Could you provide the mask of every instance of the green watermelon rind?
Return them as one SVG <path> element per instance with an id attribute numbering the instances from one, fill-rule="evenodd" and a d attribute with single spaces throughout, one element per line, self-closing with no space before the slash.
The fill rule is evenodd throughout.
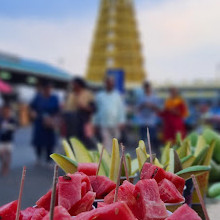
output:
<path id="1" fill-rule="evenodd" d="M 190 179 L 192 174 L 197 175 L 202 173 L 203 172 L 209 171 L 212 168 L 209 166 L 198 165 L 196 166 L 192 166 L 184 169 L 176 173 L 176 175 L 180 176 L 180 177 L 184 178 L 186 180 L 187 179 Z M 184 177 L 184 174 L 185 176 L 188 172 L 188 177 L 186 179 Z"/>

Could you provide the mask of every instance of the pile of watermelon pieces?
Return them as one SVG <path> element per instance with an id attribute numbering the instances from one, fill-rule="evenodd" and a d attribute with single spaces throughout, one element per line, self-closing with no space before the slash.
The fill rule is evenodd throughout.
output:
<path id="1" fill-rule="evenodd" d="M 88 176 L 82 172 L 77 172 L 73 174 L 68 174 L 64 176 L 59 176 L 56 188 L 56 197 L 54 215 L 55 219 L 60 219 L 61 213 L 64 213 L 64 216 L 75 216 L 81 213 L 86 211 L 90 211 L 94 202 L 96 195 L 102 199 L 110 192 L 116 187 L 116 184 L 108 178 L 104 176 L 94 176 L 96 173 L 97 167 L 94 167 L 92 163 L 89 171 L 85 169 L 88 165 L 87 163 L 84 167 L 83 164 L 80 169 L 82 171 L 86 170 L 87 174 L 92 176 Z M 34 220 L 49 219 L 50 202 L 51 200 L 52 190 L 49 190 L 46 194 L 41 197 L 36 203 L 36 207 L 30 207 L 20 212 L 20 220 Z M 17 207 L 17 200 L 0 207 L 0 219 L 13 220 L 15 219 Z"/>
<path id="2" fill-rule="evenodd" d="M 78 172 L 59 177 L 56 189 L 56 196 L 54 212 L 54 220 L 68 220 L 72 219 L 79 220 L 159 220 L 181 220 L 185 219 L 190 220 L 201 220 L 201 219 L 196 212 L 186 205 L 184 205 L 179 208 L 169 217 L 166 209 L 165 202 L 175 203 L 184 201 L 182 195 L 185 181 L 174 174 L 164 171 L 163 169 L 149 163 L 145 163 L 141 172 L 141 179 L 134 185 L 125 180 L 118 190 L 117 202 L 114 202 L 115 190 L 116 184 L 106 177 L 102 176 L 95 176 L 97 167 L 91 166 L 87 164 L 81 166 Z M 20 212 L 20 220 L 49 220 L 50 202 L 51 200 L 52 190 L 50 190 L 36 202 L 36 207 L 29 207 Z M 16 215 L 17 205 L 17 201 L 14 201 L 1 207 L 0 208 L 0 220 L 14 220 Z M 97 210 L 92 208 L 95 198 L 102 199 L 104 198 L 104 202 L 99 202 Z"/>
<path id="3" fill-rule="evenodd" d="M 185 184 L 185 180 L 182 178 L 170 172 L 167 172 L 163 169 L 157 166 L 150 163 L 145 163 L 141 171 L 140 178 L 141 180 L 146 179 L 153 179 L 157 182 L 159 190 L 160 197 L 163 202 L 168 203 L 177 203 L 184 202 L 183 192 Z"/>

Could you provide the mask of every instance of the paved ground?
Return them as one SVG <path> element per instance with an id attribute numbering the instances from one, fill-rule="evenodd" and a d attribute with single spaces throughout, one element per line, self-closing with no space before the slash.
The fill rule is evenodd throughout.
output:
<path id="1" fill-rule="evenodd" d="M 30 128 L 22 128 L 16 133 L 15 142 L 15 147 L 13 155 L 12 169 L 10 174 L 5 177 L 0 176 L 0 206 L 10 201 L 17 199 L 19 190 L 20 179 L 22 170 L 22 166 L 27 165 L 27 170 L 26 179 L 24 187 L 24 192 L 22 202 L 22 208 L 34 205 L 35 201 L 42 195 L 45 194 L 52 184 L 52 177 L 53 173 L 51 169 L 44 166 L 38 167 L 34 165 L 35 159 L 34 152 L 30 145 L 30 136 L 31 132 Z M 207 199 L 207 206 L 208 210 L 211 220 L 220 220 L 220 201 L 215 200 Z M 135 154 L 135 148 L 130 146 L 129 150 L 132 155 Z"/>

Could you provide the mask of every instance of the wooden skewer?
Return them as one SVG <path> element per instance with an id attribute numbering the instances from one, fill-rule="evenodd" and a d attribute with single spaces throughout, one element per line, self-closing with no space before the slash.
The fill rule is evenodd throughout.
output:
<path id="1" fill-rule="evenodd" d="M 149 129 L 147 126 L 147 137 L 149 150 L 150 158 L 150 163 L 153 164 L 152 150 L 151 147 L 150 136 Z"/>
<path id="2" fill-rule="evenodd" d="M 21 202 L 23 191 L 24 184 L 26 172 L 26 167 L 24 166 L 23 168 L 21 181 L 20 186 L 19 195 L 17 208 L 16 212 L 16 216 L 15 220 L 19 220 L 20 214 Z"/>
<path id="3" fill-rule="evenodd" d="M 195 175 L 191 175 L 193 182 L 195 188 L 199 199 L 204 213 L 205 217 L 206 220 L 210 220 L 209 216 L 208 215 L 207 208 L 206 210 L 205 204 L 200 191 L 197 180 L 196 179 Z"/>
<path id="4" fill-rule="evenodd" d="M 127 167 L 125 155 L 125 148 L 123 144 L 121 142 L 122 155 L 123 159 L 123 163 L 125 171 L 125 173 L 127 181 L 129 181 L 129 177 Z"/>
<path id="5" fill-rule="evenodd" d="M 58 166 L 56 165 L 55 164 L 54 169 L 53 181 L 52 192 L 50 206 L 50 220 L 53 220 L 54 214 L 54 210 L 56 198 L 56 189 L 58 174 Z"/>
<path id="6" fill-rule="evenodd" d="M 101 164 L 104 150 L 104 145 L 102 145 L 101 153 L 100 156 L 97 170 L 96 175 L 97 178 L 99 171 Z"/>
<path id="7" fill-rule="evenodd" d="M 120 183 L 120 180 L 122 168 L 123 158 L 123 154 L 120 159 L 120 163 L 118 176 L 117 181 L 115 192 L 114 198 L 114 202 L 117 202 L 118 196 L 118 191 Z"/>

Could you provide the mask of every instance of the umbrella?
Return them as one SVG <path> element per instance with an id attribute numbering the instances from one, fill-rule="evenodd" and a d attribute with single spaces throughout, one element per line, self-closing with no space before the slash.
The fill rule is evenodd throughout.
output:
<path id="1" fill-rule="evenodd" d="M 12 91 L 12 87 L 6 83 L 4 81 L 0 80 L 0 92 L 5 93 L 11 93 Z"/>

